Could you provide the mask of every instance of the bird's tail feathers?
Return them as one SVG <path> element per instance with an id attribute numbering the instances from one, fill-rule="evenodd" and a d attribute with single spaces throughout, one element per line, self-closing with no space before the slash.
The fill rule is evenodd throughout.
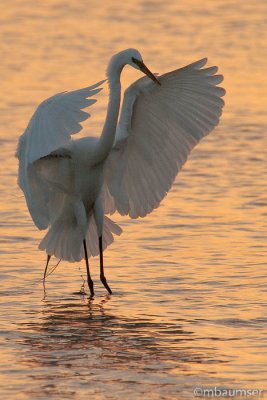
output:
<path id="1" fill-rule="evenodd" d="M 59 259 L 65 260 L 71 262 L 79 261 L 84 258 L 83 243 L 83 239 L 82 234 L 75 220 L 66 220 L 59 218 L 50 228 L 45 236 L 39 244 L 39 250 L 45 250 L 47 254 L 52 255 Z M 90 219 L 86 238 L 88 257 L 99 255 L 99 245 L 96 225 L 93 214 Z M 114 240 L 114 235 L 119 235 L 122 233 L 122 229 L 108 217 L 104 215 L 103 232 L 102 240 L 104 251 Z"/>
<path id="2" fill-rule="evenodd" d="M 106 216 L 104 216 L 103 233 L 102 237 L 103 251 L 114 241 L 114 235 L 121 235 L 122 230 L 119 225 L 118 225 Z M 87 232 L 86 240 L 88 253 L 88 256 L 97 256 L 99 253 L 99 246 L 97 230 L 96 224 L 93 215 L 89 223 L 89 228 Z"/>

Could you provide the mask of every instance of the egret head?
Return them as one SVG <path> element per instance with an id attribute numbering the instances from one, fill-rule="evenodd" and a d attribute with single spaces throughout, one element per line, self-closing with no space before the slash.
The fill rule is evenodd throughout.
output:
<path id="1" fill-rule="evenodd" d="M 128 64 L 137 69 L 141 71 L 156 83 L 160 85 L 162 85 L 161 84 L 156 77 L 147 67 L 144 63 L 142 59 L 141 54 L 135 49 L 129 49 L 130 62 L 128 62 Z"/>
<path id="2" fill-rule="evenodd" d="M 141 71 L 156 83 L 160 85 L 162 85 L 160 83 L 154 74 L 147 68 L 142 59 L 142 57 L 139 51 L 135 49 L 131 48 L 122 51 L 114 55 L 111 60 L 108 67 L 108 76 L 112 76 L 112 70 L 117 69 L 122 70 L 123 66 L 127 64 Z"/>

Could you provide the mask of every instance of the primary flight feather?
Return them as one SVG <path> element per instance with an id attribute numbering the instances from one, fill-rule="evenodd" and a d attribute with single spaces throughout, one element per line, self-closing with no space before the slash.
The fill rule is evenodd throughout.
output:
<path id="1" fill-rule="evenodd" d="M 107 75 L 110 91 L 107 115 L 100 138 L 85 138 L 73 140 L 71 136 L 82 129 L 80 123 L 91 116 L 83 110 L 96 102 L 92 97 L 100 91 L 103 81 L 84 89 L 60 93 L 44 101 L 36 110 L 18 144 L 17 155 L 19 162 L 18 183 L 24 193 L 29 210 L 35 225 L 40 229 L 49 229 L 38 247 L 48 254 L 45 275 L 51 255 L 67 261 L 78 261 L 85 257 L 88 284 L 92 298 L 94 290 L 89 268 L 88 257 L 100 254 L 100 279 L 110 294 L 112 293 L 104 275 L 103 251 L 114 239 L 113 235 L 120 235 L 123 230 L 106 215 L 117 211 L 122 215 L 128 215 L 132 218 L 144 217 L 158 206 L 171 187 L 174 180 L 193 147 L 218 124 L 224 102 L 221 97 L 226 93 L 223 88 L 217 86 L 223 79 L 223 75 L 217 75 L 217 67 L 203 68 L 208 60 L 203 59 L 187 66 L 157 77 L 150 72 L 143 62 L 140 53 L 134 49 L 127 49 L 113 56 L 108 66 Z M 126 63 L 142 71 L 146 76 L 136 81 L 126 90 L 118 123 L 121 95 L 120 74 Z"/>

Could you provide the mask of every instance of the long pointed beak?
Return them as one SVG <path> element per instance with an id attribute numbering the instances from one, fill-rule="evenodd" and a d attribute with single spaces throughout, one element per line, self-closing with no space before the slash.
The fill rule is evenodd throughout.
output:
<path id="1" fill-rule="evenodd" d="M 139 62 L 139 65 L 138 65 L 141 71 L 145 74 L 156 83 L 159 85 L 161 85 L 161 84 L 154 74 L 149 70 L 143 62 Z"/>

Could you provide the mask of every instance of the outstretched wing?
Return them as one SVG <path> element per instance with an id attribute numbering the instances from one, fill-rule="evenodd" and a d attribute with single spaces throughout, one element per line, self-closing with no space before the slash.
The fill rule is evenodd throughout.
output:
<path id="1" fill-rule="evenodd" d="M 71 155 L 65 148 L 70 142 L 72 134 L 76 134 L 82 129 L 81 122 L 87 119 L 90 115 L 86 112 L 82 110 L 96 102 L 96 100 L 90 98 L 102 89 L 98 87 L 105 81 L 103 80 L 92 86 L 75 91 L 59 93 L 41 103 L 33 115 L 24 133 L 20 137 L 16 155 L 19 160 L 19 168 L 18 183 L 24 193 L 28 207 L 34 222 L 39 229 L 44 229 L 48 226 L 52 209 L 56 209 L 56 203 L 60 203 L 57 193 L 50 190 L 51 184 L 64 186 L 65 188 L 70 184 L 71 160 Z M 60 180 L 56 178 L 60 173 Z"/>
<path id="2" fill-rule="evenodd" d="M 208 59 L 203 59 L 185 67 L 157 77 L 160 82 L 161 86 L 155 84 L 146 77 L 139 80 L 129 87 L 125 93 L 120 120 L 118 125 L 114 147 L 107 161 L 104 190 L 104 195 L 107 209 L 110 213 L 116 209 L 121 215 L 128 215 L 132 218 L 143 217 L 157 207 L 170 188 L 178 172 L 186 160 L 193 147 L 218 124 L 224 102 L 221 98 L 225 93 L 224 89 L 217 86 L 223 79 L 223 75 L 216 75 L 217 67 L 203 68 Z"/>

